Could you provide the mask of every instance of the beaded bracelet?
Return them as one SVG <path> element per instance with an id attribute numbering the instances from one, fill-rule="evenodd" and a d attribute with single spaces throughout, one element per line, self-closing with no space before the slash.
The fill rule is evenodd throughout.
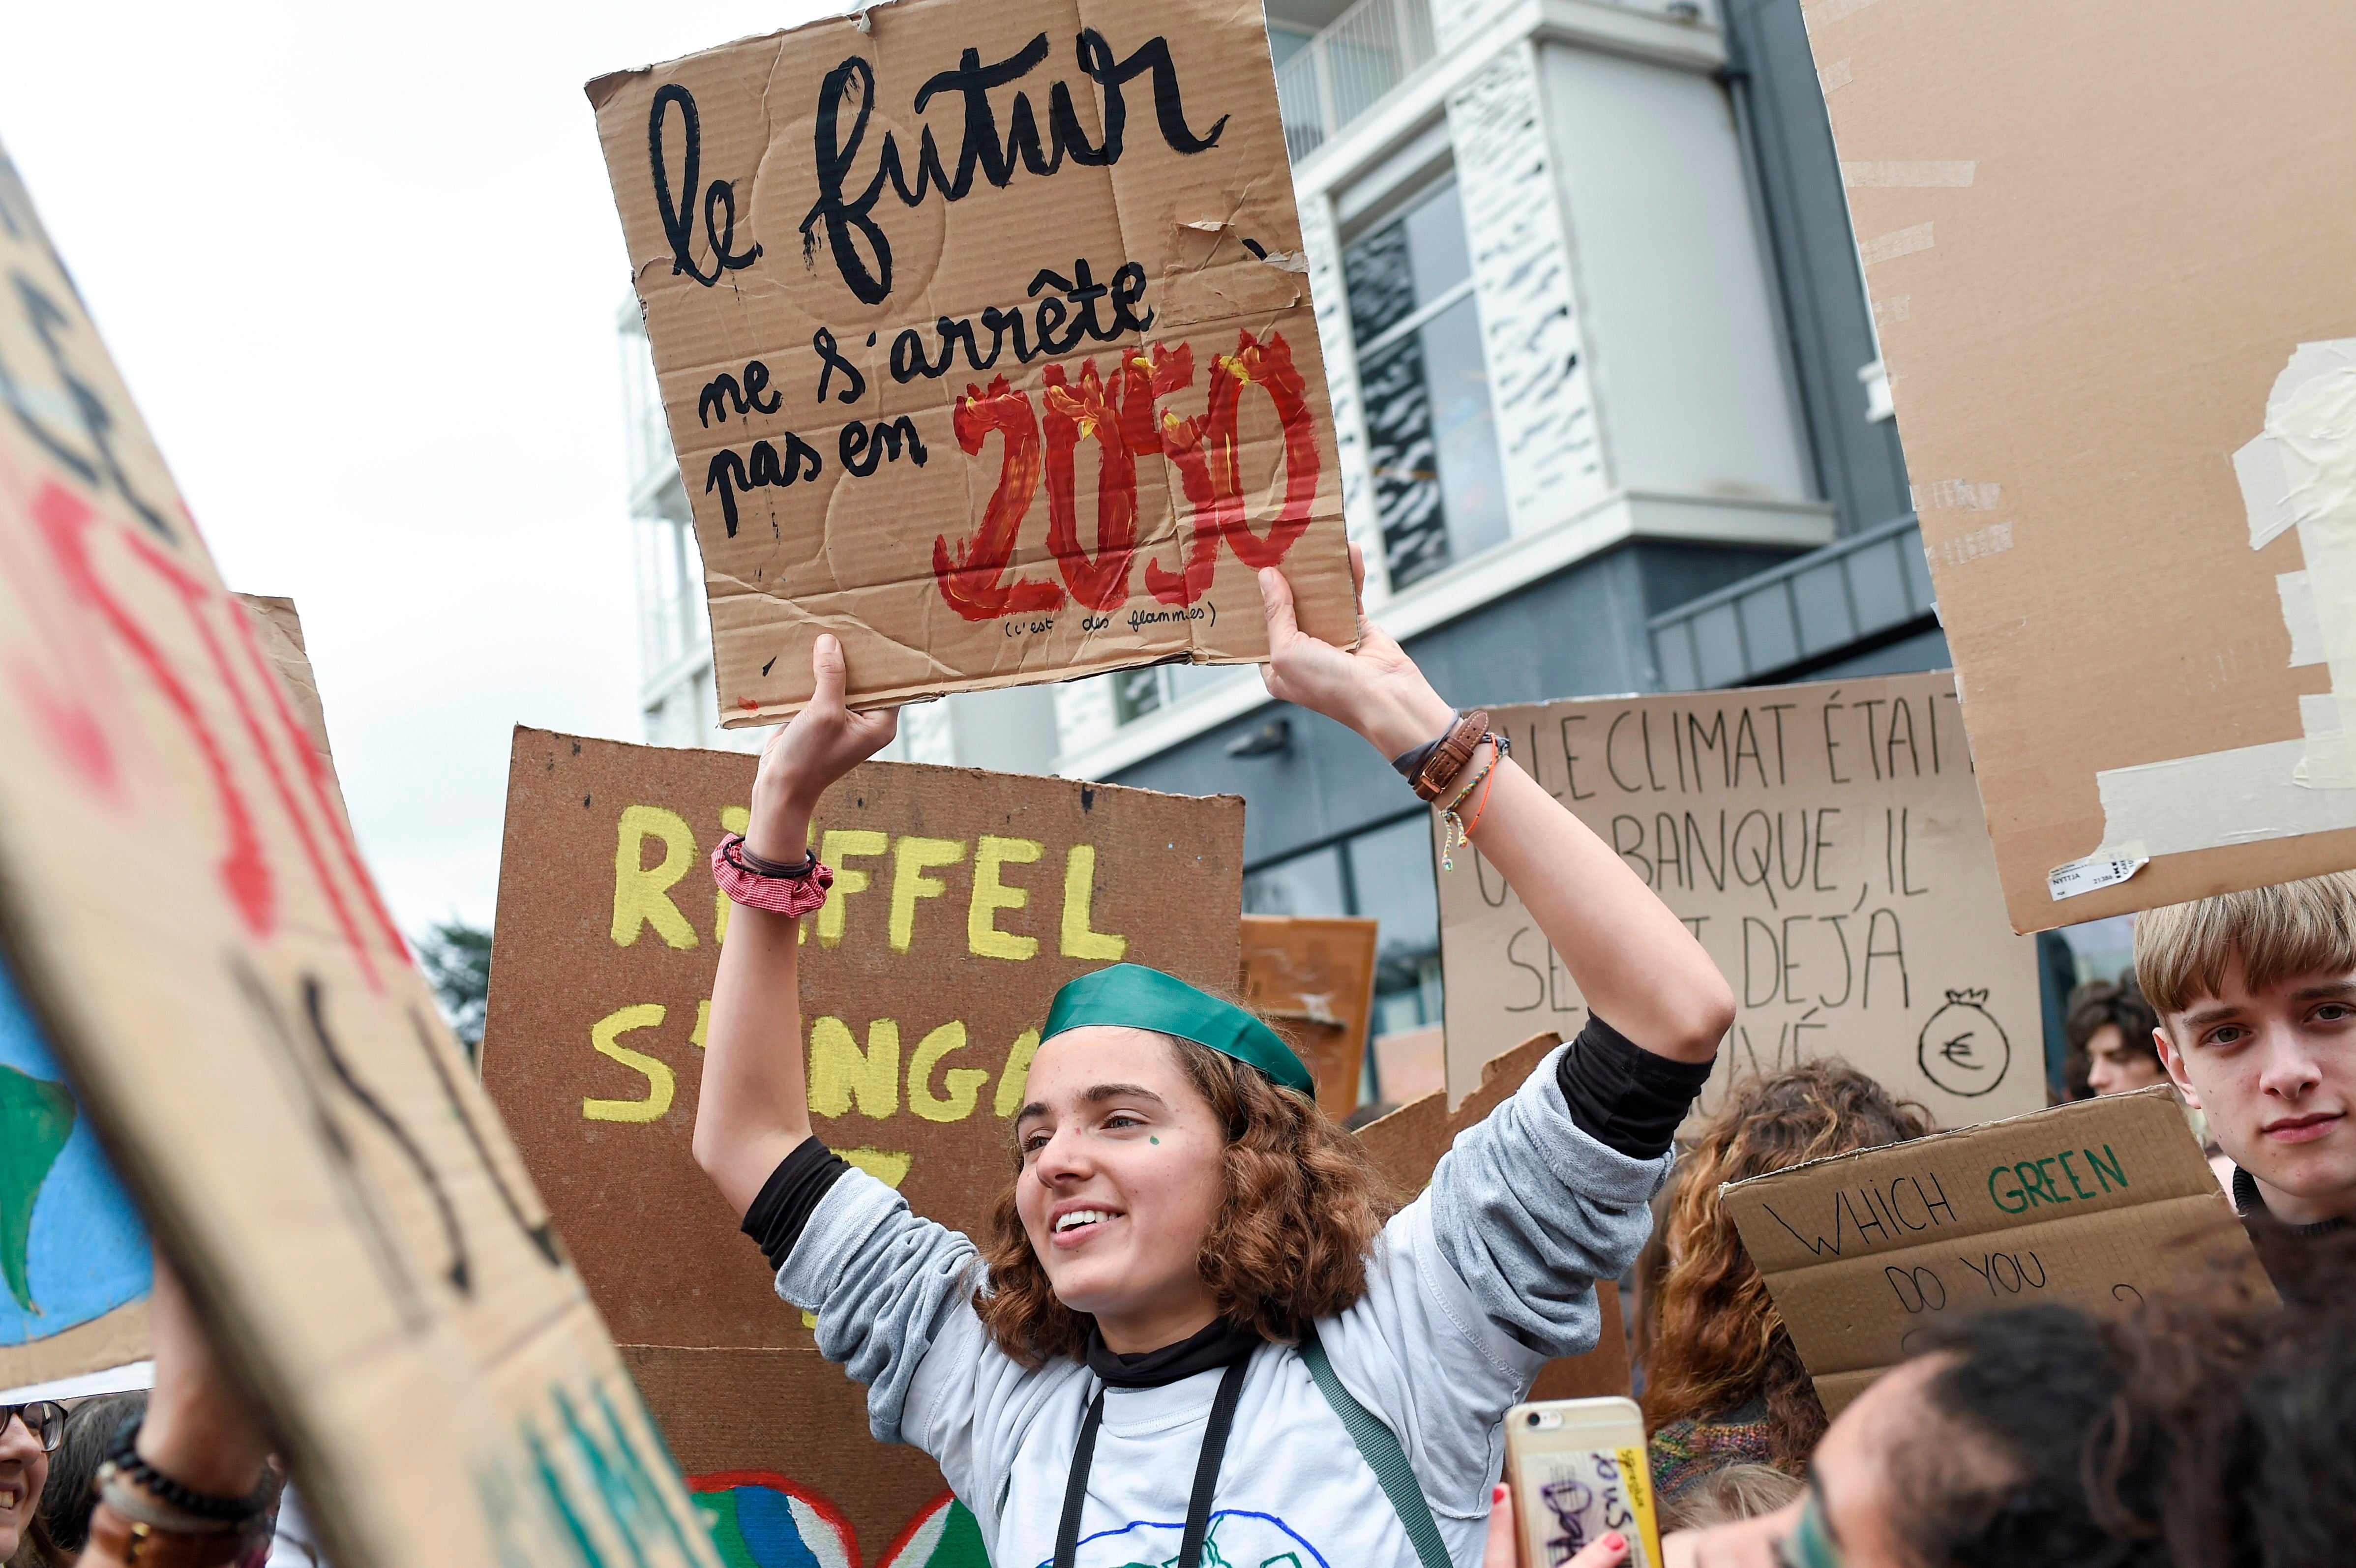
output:
<path id="1" fill-rule="evenodd" d="M 182 1512 L 228 1527 L 241 1524 L 259 1514 L 268 1504 L 273 1483 L 267 1470 L 254 1491 L 239 1498 L 225 1498 L 200 1492 L 163 1474 L 136 1452 L 136 1439 L 143 1424 L 135 1422 L 122 1435 L 107 1456 L 101 1481 L 118 1475 L 134 1482 L 159 1500 Z"/>
<path id="2" fill-rule="evenodd" d="M 1465 784 L 1443 813 L 1442 871 L 1453 871 L 1452 851 L 1470 843 L 1469 829 L 1459 814 L 1461 806 L 1483 782 L 1492 778 L 1498 764 L 1510 752 L 1510 739 L 1492 732 L 1484 732 L 1481 740 L 1492 746 L 1489 761 Z M 1476 823 L 1482 812 L 1476 809 L 1474 819 Z M 1486 808 L 1486 794 L 1483 796 L 1483 808 Z"/>

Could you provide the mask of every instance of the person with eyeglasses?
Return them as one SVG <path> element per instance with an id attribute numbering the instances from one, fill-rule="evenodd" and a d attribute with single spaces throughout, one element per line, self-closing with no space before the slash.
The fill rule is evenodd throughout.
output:
<path id="1" fill-rule="evenodd" d="M 63 1406 L 52 1401 L 0 1405 L 0 1563 L 14 1557 L 35 1516 L 48 1477 L 50 1455 L 62 1438 L 67 1413 Z"/>

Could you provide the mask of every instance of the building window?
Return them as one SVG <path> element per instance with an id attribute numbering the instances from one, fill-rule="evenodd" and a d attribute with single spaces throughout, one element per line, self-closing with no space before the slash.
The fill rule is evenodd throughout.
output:
<path id="1" fill-rule="evenodd" d="M 1116 721 L 1126 724 L 1162 707 L 1164 700 L 1160 666 L 1116 671 L 1112 676 Z"/>
<path id="2" fill-rule="evenodd" d="M 1111 677 L 1116 725 L 1124 725 L 1183 700 L 1202 690 L 1237 678 L 1238 671 L 1233 667 L 1175 662 L 1114 672 Z M 1255 672 L 1248 667 L 1240 673 L 1250 677 Z"/>
<path id="3" fill-rule="evenodd" d="M 1404 211 L 1345 248 L 1344 264 L 1368 435 L 1376 502 L 1392 586 L 1398 589 L 1505 539 L 1509 532 L 1502 464 L 1473 293 L 1472 270 L 1458 187 L 1451 176 L 1417 195 Z"/>

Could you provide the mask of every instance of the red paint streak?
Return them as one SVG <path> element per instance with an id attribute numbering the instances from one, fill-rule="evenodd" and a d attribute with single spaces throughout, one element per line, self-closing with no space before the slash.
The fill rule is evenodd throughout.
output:
<path id="1" fill-rule="evenodd" d="M 879 1568 L 906 1568 L 898 1562 L 901 1552 L 905 1551 L 925 1525 L 939 1512 L 955 1504 L 957 1499 L 953 1491 L 945 1490 L 924 1506 L 888 1545 L 879 1561 Z"/>
<path id="2" fill-rule="evenodd" d="M 1039 484 L 1043 468 L 1041 438 L 1035 412 L 1027 393 L 1012 389 L 1003 376 L 994 379 L 987 393 L 972 384 L 956 404 L 952 424 L 960 446 L 968 455 L 978 455 L 993 430 L 1003 437 L 1004 450 L 1000 478 L 975 534 L 953 551 L 945 536 L 937 537 L 933 563 L 936 580 L 946 603 L 965 620 L 981 623 L 1002 615 L 1051 612 L 1065 603 L 1064 590 L 1048 581 L 1001 581 L 1022 522 Z"/>
<path id="3" fill-rule="evenodd" d="M 1126 438 L 1123 418 L 1111 405 L 1092 360 L 1082 362 L 1078 383 L 1069 383 L 1060 364 L 1045 368 L 1043 419 L 1049 517 L 1048 543 L 1074 599 L 1087 608 L 1109 612 L 1125 603 L 1136 542 L 1138 509 L 1136 461 Z M 1097 551 L 1093 560 L 1077 540 L 1075 457 L 1079 442 L 1092 437 L 1098 443 Z"/>
<path id="4" fill-rule="evenodd" d="M 268 694 L 281 729 L 300 763 L 317 812 L 335 839 L 347 872 L 368 903 L 380 936 L 394 955 L 406 962 L 409 951 L 359 852 L 347 819 L 337 806 L 330 770 L 288 704 L 281 681 L 262 652 L 250 615 L 231 596 L 222 595 L 258 681 Z M 323 871 L 320 883 L 333 900 L 334 890 Z M 290 803 L 288 813 L 301 822 Z M 363 971 L 369 970 L 365 956 L 361 957 Z M 340 902 L 337 903 L 338 919 L 343 920 Z"/>
<path id="5" fill-rule="evenodd" d="M 1237 355 L 1220 358 L 1215 370 L 1237 382 L 1236 397 L 1229 401 L 1218 455 L 1226 468 L 1220 483 L 1232 490 L 1241 490 L 1235 411 L 1243 386 L 1258 386 L 1270 397 L 1283 431 L 1286 475 L 1285 500 L 1279 516 L 1265 539 L 1253 533 L 1240 501 L 1222 518 L 1226 538 L 1240 560 L 1254 570 L 1279 565 L 1308 527 L 1321 473 L 1312 413 L 1306 401 L 1304 381 L 1280 333 L 1272 332 L 1264 344 L 1243 332 Z"/>
<path id="6" fill-rule="evenodd" d="M 249 808 L 230 771 L 220 747 L 188 691 L 142 626 L 101 584 L 89 556 L 87 529 L 97 515 L 90 505 L 52 481 L 45 484 L 32 508 L 34 518 L 74 598 L 101 613 L 145 670 L 187 731 L 213 782 L 229 842 L 219 872 L 248 930 L 257 937 L 267 935 L 274 926 L 276 913 L 272 875 Z"/>
<path id="7" fill-rule="evenodd" d="M 1148 564 L 1147 582 L 1157 599 L 1172 604 L 1190 603 L 1210 586 L 1218 540 L 1224 538 L 1245 564 L 1255 569 L 1279 565 L 1309 525 L 1321 464 L 1302 379 L 1280 332 L 1260 343 L 1247 331 L 1240 333 L 1237 354 L 1217 357 L 1211 373 L 1205 415 L 1200 421 L 1164 416 L 1165 442 L 1194 509 L 1194 542 L 1182 578 Z M 1238 417 L 1241 395 L 1246 386 L 1262 389 L 1273 401 L 1285 439 L 1285 501 L 1267 537 L 1255 534 L 1248 521 L 1242 487 Z"/>
<path id="8" fill-rule="evenodd" d="M 59 761 L 85 785 L 114 805 L 124 804 L 123 778 L 102 712 L 124 710 L 112 673 L 84 617 L 66 608 L 59 580 L 38 553 L 23 549 L 23 534 L 12 517 L 0 530 L 0 558 L 5 558 L 5 575 L 35 631 L 31 646 L 11 650 L 9 681 Z M 0 502 L 19 517 L 32 510 L 15 468 L 0 462 Z M 65 507 L 88 504 L 48 479 Z"/>

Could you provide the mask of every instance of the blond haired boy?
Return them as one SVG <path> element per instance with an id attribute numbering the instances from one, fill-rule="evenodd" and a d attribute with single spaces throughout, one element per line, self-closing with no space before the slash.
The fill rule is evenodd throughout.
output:
<path id="1" fill-rule="evenodd" d="M 2160 1019 L 2154 1036 L 2163 1065 L 2186 1099 L 2204 1111 L 2211 1134 L 2235 1166 L 2234 1203 L 2260 1241 L 2286 1243 L 2346 1228 L 2356 1207 L 2356 873 L 2341 872 L 2147 911 L 2136 923 L 2136 970 L 2142 990 Z M 2288 1260 L 2279 1246 L 2266 1249 L 2271 1263 Z"/>

